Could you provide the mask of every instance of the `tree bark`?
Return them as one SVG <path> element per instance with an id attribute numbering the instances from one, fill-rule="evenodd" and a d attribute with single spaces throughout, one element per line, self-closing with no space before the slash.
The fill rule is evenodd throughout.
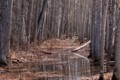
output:
<path id="1" fill-rule="evenodd" d="M 100 55 L 101 53 L 100 58 L 101 56 L 100 63 L 100 68 L 101 66 L 100 73 L 101 73 L 100 76 L 101 77 L 104 79 L 104 71 L 105 73 L 104 68 L 104 63 L 105 53 L 105 49 L 104 51 L 105 47 L 105 35 L 106 21 L 107 17 L 108 5 L 108 0 L 102 0 L 102 21 L 100 31 L 101 31 L 101 35 L 100 38 L 101 36 L 100 40 L 101 38 L 100 42 L 101 46 L 100 44 Z"/>
<path id="2" fill-rule="evenodd" d="M 112 80 L 120 80 L 120 7 L 119 9 L 119 13 L 117 21 L 118 19 L 118 21 L 116 33 L 115 46 L 115 67 Z"/>
<path id="3" fill-rule="evenodd" d="M 11 11 L 11 6 L 12 0 L 0 0 L 0 64 L 5 65 L 7 65 L 7 60 L 6 59 L 8 55 L 9 51 L 10 43 L 10 19 L 11 13 L 10 15 Z"/>

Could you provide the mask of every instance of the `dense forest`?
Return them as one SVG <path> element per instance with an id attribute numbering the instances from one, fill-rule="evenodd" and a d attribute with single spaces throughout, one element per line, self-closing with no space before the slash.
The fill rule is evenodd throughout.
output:
<path id="1" fill-rule="evenodd" d="M 120 80 L 120 0 L 0 0 L 0 80 Z"/>

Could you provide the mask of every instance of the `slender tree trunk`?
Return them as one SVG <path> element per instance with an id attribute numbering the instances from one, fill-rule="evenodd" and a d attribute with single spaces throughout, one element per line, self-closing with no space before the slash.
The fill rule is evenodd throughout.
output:
<path id="1" fill-rule="evenodd" d="M 101 32 L 101 34 L 100 38 L 101 36 L 100 44 L 101 42 L 100 48 L 100 52 L 101 56 L 99 57 L 101 57 L 100 62 L 100 68 L 101 66 L 100 72 L 100 74 L 101 72 L 100 77 L 104 79 L 104 62 L 105 52 L 104 48 L 105 50 L 105 35 L 106 21 L 107 17 L 108 5 L 108 0 L 102 0 L 102 22 L 100 30 Z"/>
<path id="2" fill-rule="evenodd" d="M 100 40 L 100 32 L 101 34 L 100 29 L 102 22 L 102 0 L 94 0 L 93 3 L 92 19 L 92 29 L 91 33 L 92 31 L 91 36 L 91 50 L 92 58 L 96 61 L 100 61 L 100 43 L 101 45 Z"/>
<path id="3" fill-rule="evenodd" d="M 112 80 L 120 80 L 120 9 L 119 7 L 119 12 L 118 19 L 116 20 L 118 20 L 116 33 L 115 46 L 115 67 Z"/>
<path id="4" fill-rule="evenodd" d="M 27 31 L 28 29 L 27 34 L 28 40 L 26 41 L 30 42 L 31 38 L 31 33 L 32 21 L 33 9 L 33 0 L 30 0 L 28 8 L 28 26 Z"/>
<path id="5" fill-rule="evenodd" d="M 115 27 L 114 23 L 115 25 L 114 18 L 114 12 L 115 12 L 114 8 L 115 0 L 109 0 L 109 4 L 110 2 L 109 7 L 109 22 L 110 20 L 109 25 L 109 38 L 108 47 L 108 51 L 109 55 L 108 55 L 110 59 L 112 57 L 113 51 L 113 28 Z"/>
<path id="6" fill-rule="evenodd" d="M 35 1 L 38 3 L 36 3 L 36 7 L 35 11 L 36 9 L 35 18 L 35 25 L 34 30 L 32 36 L 33 39 L 31 40 L 35 42 L 36 40 L 37 42 L 37 37 L 38 25 L 39 11 L 40 13 L 39 7 L 40 9 L 40 0 Z"/>
<path id="7" fill-rule="evenodd" d="M 22 45 L 25 44 L 27 41 L 25 28 L 26 28 L 25 22 L 24 11 L 25 4 L 24 6 L 24 0 L 18 0 L 18 4 L 17 17 L 17 21 L 18 31 L 18 35 L 19 47 L 21 48 L 26 45 Z"/>
<path id="8" fill-rule="evenodd" d="M 41 32 L 42 34 L 41 30 L 43 25 L 45 13 L 47 5 L 47 0 L 44 0 L 42 5 L 42 9 L 40 13 L 39 12 L 38 21 L 38 29 L 36 34 L 38 34 L 36 36 L 38 37 L 39 34 L 41 37 Z M 40 39 L 39 38 L 39 40 L 40 40 Z"/>

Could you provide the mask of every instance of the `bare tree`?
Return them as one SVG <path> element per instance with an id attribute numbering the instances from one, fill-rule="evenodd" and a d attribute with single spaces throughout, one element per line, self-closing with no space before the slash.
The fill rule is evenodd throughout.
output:
<path id="1" fill-rule="evenodd" d="M 8 55 L 9 51 L 10 41 L 10 19 L 11 13 L 10 15 L 11 11 L 11 6 L 12 0 L 0 0 L 0 64 L 7 65 L 7 60 L 6 59 Z"/>
<path id="2" fill-rule="evenodd" d="M 100 49 L 100 58 L 101 56 L 100 63 L 100 67 L 101 67 L 100 71 L 101 75 L 100 73 L 100 78 L 104 79 L 104 65 L 105 53 L 105 49 L 104 51 L 105 45 L 105 35 L 106 21 L 107 17 L 108 5 L 108 0 L 102 0 L 102 21 L 101 25 L 102 25 L 100 29 L 101 33 L 101 34 L 100 38 L 101 36 L 100 44 L 101 42 Z"/>
<path id="3" fill-rule="evenodd" d="M 115 43 L 115 67 L 112 80 L 120 80 L 120 7 L 119 9 L 119 13 L 117 21 L 118 21 L 117 26 L 116 34 Z"/>

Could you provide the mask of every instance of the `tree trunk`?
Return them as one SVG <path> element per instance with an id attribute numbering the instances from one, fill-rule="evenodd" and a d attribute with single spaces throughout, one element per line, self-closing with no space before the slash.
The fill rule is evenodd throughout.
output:
<path id="1" fill-rule="evenodd" d="M 118 21 L 116 33 L 115 46 L 115 67 L 112 80 L 120 80 L 120 7 L 119 9 L 119 13 L 118 18 L 119 16 Z"/>
<path id="2" fill-rule="evenodd" d="M 93 3 L 92 19 L 92 25 L 91 38 L 91 50 L 92 58 L 96 61 L 100 61 L 100 43 L 101 45 L 100 40 L 100 32 L 101 34 L 100 29 L 102 22 L 102 0 L 94 0 Z"/>
<path id="3" fill-rule="evenodd" d="M 100 42 L 101 46 L 100 44 L 100 55 L 101 53 L 100 58 L 101 56 L 100 63 L 100 68 L 101 66 L 100 70 L 100 74 L 101 72 L 100 77 L 102 77 L 104 80 L 104 62 L 105 52 L 104 48 L 105 50 L 105 34 L 106 22 L 107 16 L 108 4 L 108 0 L 102 0 L 102 19 L 101 28 L 100 29 L 101 33 L 100 40 L 101 38 Z"/>
<path id="4" fill-rule="evenodd" d="M 7 65 L 7 60 L 6 59 L 8 55 L 9 51 L 10 41 L 10 19 L 11 13 L 10 15 L 11 11 L 11 6 L 12 0 L 0 0 L 0 64 L 5 65 Z"/>

